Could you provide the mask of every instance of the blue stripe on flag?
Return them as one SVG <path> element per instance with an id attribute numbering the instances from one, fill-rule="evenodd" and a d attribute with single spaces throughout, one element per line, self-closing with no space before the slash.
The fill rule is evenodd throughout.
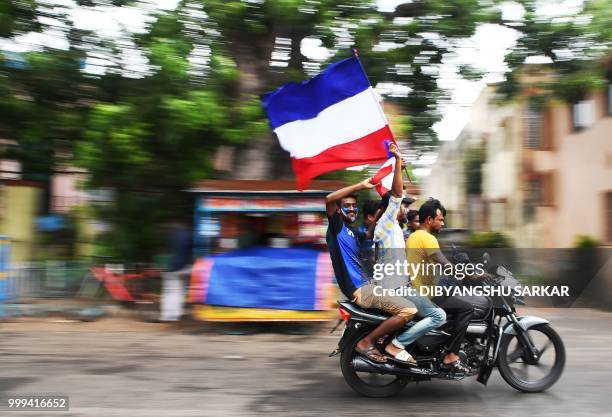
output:
<path id="1" fill-rule="evenodd" d="M 329 66 L 322 72 L 311 79 L 300 83 L 288 83 L 277 90 L 263 95 L 262 100 L 263 106 L 269 117 L 272 129 L 297 120 L 307 120 L 315 117 L 326 108 L 366 90 L 371 85 L 360 63 L 356 57 L 350 57 Z"/>

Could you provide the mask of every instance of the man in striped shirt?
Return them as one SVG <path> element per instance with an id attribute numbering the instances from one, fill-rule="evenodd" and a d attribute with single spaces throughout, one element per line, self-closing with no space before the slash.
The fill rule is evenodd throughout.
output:
<path id="1" fill-rule="evenodd" d="M 403 263 L 407 261 L 406 254 L 406 246 L 403 231 L 400 225 L 400 220 L 406 216 L 407 206 L 402 209 L 403 195 L 403 187 L 401 173 L 401 154 L 396 144 L 391 144 L 388 151 L 393 154 L 398 162 L 394 174 L 392 190 L 384 196 L 381 205 L 381 212 L 374 231 L 374 240 L 376 247 L 376 264 L 390 264 Z M 395 338 L 386 346 L 385 351 L 394 361 L 410 365 L 417 365 L 416 361 L 405 348 L 429 331 L 438 327 L 446 321 L 446 315 L 444 310 L 438 307 L 426 297 L 416 295 L 404 297 L 416 307 L 420 320 Z M 385 288 L 395 288 L 410 285 L 409 276 L 385 276 L 379 284 Z"/>

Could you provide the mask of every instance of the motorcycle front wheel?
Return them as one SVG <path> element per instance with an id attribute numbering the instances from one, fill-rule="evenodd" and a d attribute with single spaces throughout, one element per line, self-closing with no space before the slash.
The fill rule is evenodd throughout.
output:
<path id="1" fill-rule="evenodd" d="M 368 334 L 373 329 L 364 329 L 351 335 L 344 348 L 341 354 L 340 361 L 341 369 L 344 379 L 351 388 L 359 394 L 369 397 L 378 398 L 390 397 L 395 395 L 402 391 L 407 384 L 406 380 L 393 375 L 387 375 L 357 371 L 353 364 L 353 360 L 358 353 L 355 351 L 355 347 L 359 340 Z"/>
<path id="2" fill-rule="evenodd" d="M 519 391 L 531 393 L 544 391 L 552 386 L 560 377 L 564 369 L 566 357 L 564 345 L 558 333 L 547 324 L 540 324 L 527 330 L 529 336 L 539 353 L 539 358 L 531 360 L 527 357 L 520 342 L 515 335 L 503 335 L 498 356 L 498 368 L 504 380 L 511 386 Z"/>

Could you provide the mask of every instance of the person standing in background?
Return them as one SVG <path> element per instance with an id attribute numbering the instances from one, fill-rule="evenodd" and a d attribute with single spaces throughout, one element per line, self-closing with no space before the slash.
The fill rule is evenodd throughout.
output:
<path id="1" fill-rule="evenodd" d="M 162 291 L 160 303 L 160 321 L 177 321 L 181 319 L 186 296 L 186 289 L 188 280 L 192 270 L 193 242 L 192 228 L 189 223 L 184 221 L 179 220 L 171 223 L 169 247 L 171 255 L 168 264 L 166 272 L 162 273 Z"/>
<path id="2" fill-rule="evenodd" d="M 410 235 L 410 234 L 418 230 L 420 226 L 418 212 L 417 210 L 409 210 L 406 217 L 407 218 L 407 222 L 404 229 L 404 237 L 406 241 Z"/>
<path id="3" fill-rule="evenodd" d="M 407 238 L 406 226 L 408 222 L 407 217 L 409 211 L 409 206 L 416 200 L 410 197 L 403 197 L 401 204 L 401 208 L 398 220 L 403 233 L 404 240 L 408 239 Z"/>

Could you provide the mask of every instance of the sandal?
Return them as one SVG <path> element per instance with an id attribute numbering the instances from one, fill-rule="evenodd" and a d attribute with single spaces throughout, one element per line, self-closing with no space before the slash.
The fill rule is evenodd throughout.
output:
<path id="1" fill-rule="evenodd" d="M 470 374 L 471 373 L 471 369 L 469 367 L 462 363 L 460 359 L 459 359 L 447 364 L 442 363 L 442 367 L 445 369 L 458 373 Z"/>
<path id="2" fill-rule="evenodd" d="M 395 362 L 411 366 L 418 366 L 417 362 L 411 354 L 404 349 L 401 350 L 395 355 L 386 350 L 385 347 L 385 352 L 388 358 Z"/>
<path id="3" fill-rule="evenodd" d="M 387 362 L 385 356 L 380 353 L 374 346 L 371 346 L 365 350 L 355 347 L 355 350 L 360 354 L 373 361 L 374 362 L 382 364 Z"/>

